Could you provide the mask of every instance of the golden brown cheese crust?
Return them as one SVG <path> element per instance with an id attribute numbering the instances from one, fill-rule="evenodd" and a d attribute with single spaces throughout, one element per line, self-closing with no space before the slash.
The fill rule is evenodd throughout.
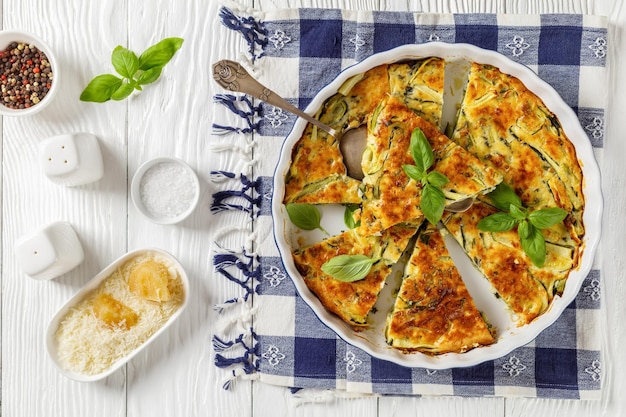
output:
<path id="1" fill-rule="evenodd" d="M 493 66 L 472 63 L 467 89 L 459 114 L 456 128 L 452 138 L 470 152 L 502 172 L 505 182 L 512 185 L 526 206 L 535 209 L 558 206 L 571 213 L 564 222 L 572 241 L 569 245 L 577 245 L 584 234 L 582 215 L 584 204 L 582 189 L 582 173 L 573 144 L 568 140 L 557 119 L 536 95 L 527 89 L 519 79 L 503 73 Z M 567 237 L 556 235 L 555 239 L 567 239 Z"/>
<path id="2" fill-rule="evenodd" d="M 364 195 L 361 222 L 359 232 L 365 235 L 377 233 L 393 225 L 423 216 L 420 207 L 422 184 L 407 176 L 401 165 L 413 165 L 414 161 L 410 152 L 410 138 L 414 129 L 419 128 L 423 131 L 433 150 L 435 161 L 432 169 L 446 175 L 450 181 L 441 188 L 450 202 L 477 195 L 492 189 L 502 180 L 501 174 L 472 155 L 446 137 L 431 123 L 418 116 L 395 97 L 391 97 L 375 112 L 368 131 L 367 144 L 362 163 L 365 176 L 364 182 L 366 186 Z"/>
<path id="3" fill-rule="evenodd" d="M 506 232 L 482 232 L 477 227 L 477 223 L 483 218 L 495 213 L 496 209 L 481 202 L 476 202 L 469 210 L 463 213 L 444 213 L 443 221 L 446 228 L 459 243 L 477 268 L 490 282 L 495 290 L 515 315 L 519 324 L 527 324 L 546 310 L 551 296 L 546 287 L 566 278 L 566 274 L 561 271 L 552 270 L 547 264 L 542 268 L 536 268 L 522 250 L 516 228 Z M 548 257 L 557 256 L 549 252 Z"/>
<path id="4" fill-rule="evenodd" d="M 397 226 L 387 230 L 380 236 L 364 237 L 360 235 L 353 229 L 305 248 L 294 251 L 293 258 L 296 266 L 308 288 L 316 295 L 326 309 L 332 312 L 351 325 L 365 325 L 368 314 L 373 307 L 393 265 L 398 261 L 409 241 L 416 231 L 416 227 L 404 226 Z M 322 272 L 321 266 L 332 258 L 344 254 L 356 255 L 360 254 L 370 257 L 381 257 L 380 261 L 375 263 L 369 273 L 364 279 L 353 282 L 342 282 Z"/>
<path id="5" fill-rule="evenodd" d="M 414 250 L 406 267 L 402 284 L 392 312 L 388 318 L 386 333 L 387 341 L 393 347 L 409 351 L 413 350 L 433 354 L 452 352 L 461 353 L 479 346 L 493 344 L 495 340 L 489 328 L 471 297 L 445 246 L 444 240 L 437 229 L 429 224 L 427 228 L 420 231 Z"/>

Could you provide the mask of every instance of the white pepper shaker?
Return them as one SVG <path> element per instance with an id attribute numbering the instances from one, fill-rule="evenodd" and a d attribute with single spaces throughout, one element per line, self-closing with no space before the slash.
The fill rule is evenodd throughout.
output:
<path id="1" fill-rule="evenodd" d="M 103 161 L 97 138 L 91 133 L 74 133 L 72 134 L 63 134 L 45 139 L 40 144 L 40 162 L 47 177 L 54 182 L 66 186 L 75 186 L 97 181 L 103 177 Z"/>

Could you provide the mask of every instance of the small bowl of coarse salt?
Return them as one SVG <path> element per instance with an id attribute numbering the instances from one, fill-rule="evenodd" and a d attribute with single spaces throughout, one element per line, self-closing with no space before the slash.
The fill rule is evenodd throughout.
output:
<path id="1" fill-rule="evenodd" d="M 52 100 L 58 90 L 59 67 L 52 49 L 41 38 L 27 32 L 15 30 L 0 31 L 0 115 L 7 116 L 24 116 L 31 115 L 44 109 Z"/>
<path id="2" fill-rule="evenodd" d="M 200 184 L 197 176 L 191 167 L 180 159 L 166 157 L 162 157 L 147 161 L 139 167 L 134 176 L 131 185 L 131 198 L 137 210 L 154 223 L 163 224 L 175 224 L 182 221 L 192 213 L 197 205 L 200 195 Z"/>

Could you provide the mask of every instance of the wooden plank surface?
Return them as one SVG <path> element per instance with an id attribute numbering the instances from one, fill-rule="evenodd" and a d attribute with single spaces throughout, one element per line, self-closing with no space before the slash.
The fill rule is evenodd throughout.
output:
<path id="1" fill-rule="evenodd" d="M 127 250 L 126 220 L 127 206 L 126 183 L 126 108 L 86 106 L 78 101 L 78 96 L 88 76 L 105 67 L 111 49 L 126 38 L 125 2 L 90 2 L 52 3 L 41 1 L 3 2 L 3 29 L 22 29 L 40 36 L 52 45 L 60 63 L 59 78 L 62 87 L 54 104 L 35 116 L 24 118 L 4 118 L 2 142 L 3 159 L 2 182 L 3 199 L 2 212 L 2 414 L 6 416 L 67 416 L 71 415 L 126 416 L 126 379 L 122 371 L 101 383 L 80 385 L 64 377 L 54 368 L 45 351 L 44 336 L 48 322 L 56 310 L 91 277 L 107 264 Z M 13 246 L 17 238 L 58 220 L 68 221 L 75 229 L 85 250 L 86 259 L 78 268 L 57 280 L 42 283 L 28 278 L 17 265 L 13 253 Z M 98 135 L 106 163 L 106 175 L 99 183 L 68 189 L 49 182 L 38 163 L 38 146 L 40 141 L 50 136 L 82 131 Z M 106 30 L 95 21 L 124 21 L 117 31 Z"/>

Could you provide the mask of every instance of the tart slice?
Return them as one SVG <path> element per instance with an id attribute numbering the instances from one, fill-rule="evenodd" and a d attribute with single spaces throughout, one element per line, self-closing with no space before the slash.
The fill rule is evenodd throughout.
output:
<path id="1" fill-rule="evenodd" d="M 392 271 L 393 265 L 397 263 L 410 240 L 417 230 L 415 226 L 406 225 L 398 225 L 387 230 L 379 236 L 364 237 L 358 234 L 354 228 L 336 236 L 330 237 L 316 244 L 294 251 L 293 256 L 296 267 L 302 276 L 307 286 L 320 300 L 324 307 L 338 316 L 347 323 L 358 326 L 365 325 L 369 313 L 377 300 L 378 296 L 384 285 L 386 279 Z M 346 282 L 340 281 L 323 272 L 321 268 L 324 263 L 339 255 L 364 255 L 371 258 L 379 259 L 372 267 L 368 274 L 364 279 L 352 282 Z"/>
<path id="2" fill-rule="evenodd" d="M 436 126 L 440 126 L 442 116 L 443 104 L 444 74 L 445 60 L 437 57 L 431 57 L 421 60 L 390 64 L 388 70 L 391 95 L 401 99 L 408 107 L 418 115 Z"/>
<path id="3" fill-rule="evenodd" d="M 285 192 L 284 203 L 299 203 L 322 204 L 336 203 L 341 204 L 359 204 L 361 199 L 357 190 L 361 182 L 348 176 L 337 139 L 309 123 L 305 129 L 303 135 L 293 147 L 290 167 L 285 179 Z M 337 94 L 328 99 L 317 116 L 319 120 L 339 131 L 343 132 L 362 125 L 369 114 L 389 92 L 387 65 L 381 65 L 347 80 Z"/>
<path id="4" fill-rule="evenodd" d="M 452 139 L 479 158 L 502 172 L 506 183 L 512 186 L 521 198 L 525 206 L 534 210 L 549 207 L 560 207 L 571 213 L 565 220 L 565 235 L 553 237 L 571 246 L 578 246 L 584 233 L 582 218 L 584 199 L 582 191 L 582 172 L 574 146 L 567 137 L 557 118 L 545 105 L 540 98 L 531 91 L 517 78 L 504 73 L 494 66 L 472 63 L 470 71 L 468 84 Z"/>
<path id="5" fill-rule="evenodd" d="M 555 246 L 547 245 L 546 261 L 543 268 L 537 268 L 523 251 L 516 229 L 505 232 L 483 232 L 477 228 L 478 222 L 483 218 L 495 213 L 496 209 L 482 202 L 477 202 L 465 213 L 447 213 L 442 220 L 446 228 L 463 248 L 475 266 L 489 281 L 500 298 L 502 298 L 512 312 L 516 321 L 520 325 L 527 324 L 547 310 L 552 295 L 547 289 L 548 283 L 553 287 L 566 280 L 571 264 L 570 259 L 562 254 Z"/>
<path id="6" fill-rule="evenodd" d="M 390 97 L 379 106 L 374 112 L 368 128 L 367 146 L 362 158 L 362 166 L 365 174 L 360 233 L 366 235 L 377 234 L 388 227 L 423 216 L 420 206 L 422 183 L 410 178 L 403 170 L 402 165 L 413 165 L 414 161 L 410 151 L 411 134 L 415 128 L 421 129 L 431 145 L 435 159 L 433 169 L 445 175 L 450 180 L 442 188 L 448 204 L 460 200 L 488 192 L 502 181 L 502 175 L 496 170 L 471 154 L 441 133 L 435 125 L 418 116 L 396 97 Z"/>
<path id="7" fill-rule="evenodd" d="M 393 347 L 408 351 L 420 351 L 425 353 L 436 354 L 452 352 L 461 353 L 479 346 L 493 344 L 495 340 L 488 325 L 477 308 L 447 250 L 442 236 L 435 226 L 427 223 L 419 232 L 414 250 L 406 267 L 402 283 L 392 311 L 388 317 L 386 332 L 387 343 Z"/>

